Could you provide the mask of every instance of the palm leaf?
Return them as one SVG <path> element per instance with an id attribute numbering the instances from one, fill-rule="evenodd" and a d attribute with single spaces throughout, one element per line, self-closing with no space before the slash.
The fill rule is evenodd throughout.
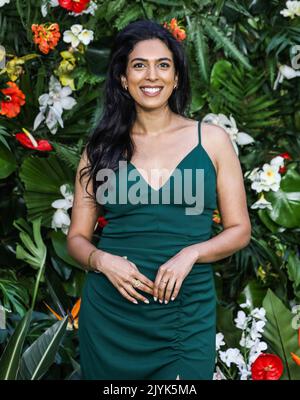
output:
<path id="1" fill-rule="evenodd" d="M 28 219 L 31 221 L 41 216 L 43 225 L 51 228 L 51 222 L 55 209 L 51 206 L 52 202 L 63 197 L 60 191 L 60 186 L 67 183 L 68 184 L 73 185 L 74 175 L 70 169 L 54 155 L 47 158 L 31 157 L 26 158 L 21 166 L 20 173 L 20 177 L 25 186 L 25 191 L 24 196 L 28 213 Z"/>

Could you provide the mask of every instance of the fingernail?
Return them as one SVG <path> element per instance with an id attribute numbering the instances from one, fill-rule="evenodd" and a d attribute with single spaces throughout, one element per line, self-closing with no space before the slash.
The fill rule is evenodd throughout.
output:
<path id="1" fill-rule="evenodd" d="M 171 301 L 174 301 L 175 298 L 173 297 L 172 296 Z"/>
<path id="2" fill-rule="evenodd" d="M 134 300 L 133 302 L 136 304 L 138 304 L 138 301 Z"/>
<path id="3" fill-rule="evenodd" d="M 157 298 L 155 297 L 153 297 L 155 302 L 156 300 L 157 302 Z"/>
<path id="4" fill-rule="evenodd" d="M 149 300 L 147 299 L 145 299 L 144 302 L 148 304 L 149 304 Z"/>
<path id="5" fill-rule="evenodd" d="M 167 302 L 169 301 L 165 300 L 165 304 L 169 303 Z"/>
<path id="6" fill-rule="evenodd" d="M 162 303 L 162 301 L 163 300 L 159 299 L 159 302 Z"/>

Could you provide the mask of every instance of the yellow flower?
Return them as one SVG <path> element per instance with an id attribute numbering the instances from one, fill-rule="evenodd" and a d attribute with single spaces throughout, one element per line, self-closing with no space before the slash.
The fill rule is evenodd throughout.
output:
<path id="1" fill-rule="evenodd" d="M 76 59 L 72 53 L 72 52 L 68 51 L 64 51 L 59 54 L 61 55 L 63 59 L 60 63 L 58 67 L 54 72 L 59 78 L 60 82 L 63 86 L 70 86 L 73 91 L 75 90 L 74 79 L 68 74 L 72 71 L 73 71 L 76 66 Z"/>
<path id="2" fill-rule="evenodd" d="M 11 60 L 6 63 L 6 67 L 1 71 L 1 73 L 6 72 L 8 75 L 11 81 L 15 82 L 20 76 L 23 72 L 23 66 L 25 62 L 31 59 L 38 57 L 40 55 L 34 54 L 30 54 L 20 57 L 13 57 L 12 60 Z"/>

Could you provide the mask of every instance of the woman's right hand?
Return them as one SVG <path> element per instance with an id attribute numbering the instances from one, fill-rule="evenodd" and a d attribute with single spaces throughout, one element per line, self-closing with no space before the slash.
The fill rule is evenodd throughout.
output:
<path id="1" fill-rule="evenodd" d="M 138 303 L 136 299 L 149 303 L 149 300 L 141 294 L 135 290 L 133 284 L 135 279 L 138 279 L 141 283 L 138 287 L 138 289 L 153 295 L 154 282 L 152 281 L 140 272 L 135 264 L 124 257 L 115 255 L 103 251 L 95 254 L 95 264 L 101 265 L 100 269 L 121 294 L 125 298 L 134 303 Z"/>

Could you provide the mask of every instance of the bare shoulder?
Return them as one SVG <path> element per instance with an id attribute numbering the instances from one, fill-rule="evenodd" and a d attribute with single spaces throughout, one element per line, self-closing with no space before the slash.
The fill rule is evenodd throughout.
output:
<path id="1" fill-rule="evenodd" d="M 205 149 L 214 163 L 218 171 L 221 165 L 229 160 L 239 161 L 230 137 L 228 133 L 221 127 L 217 125 L 203 122 L 202 125 L 201 138 L 202 136 L 202 145 Z"/>

